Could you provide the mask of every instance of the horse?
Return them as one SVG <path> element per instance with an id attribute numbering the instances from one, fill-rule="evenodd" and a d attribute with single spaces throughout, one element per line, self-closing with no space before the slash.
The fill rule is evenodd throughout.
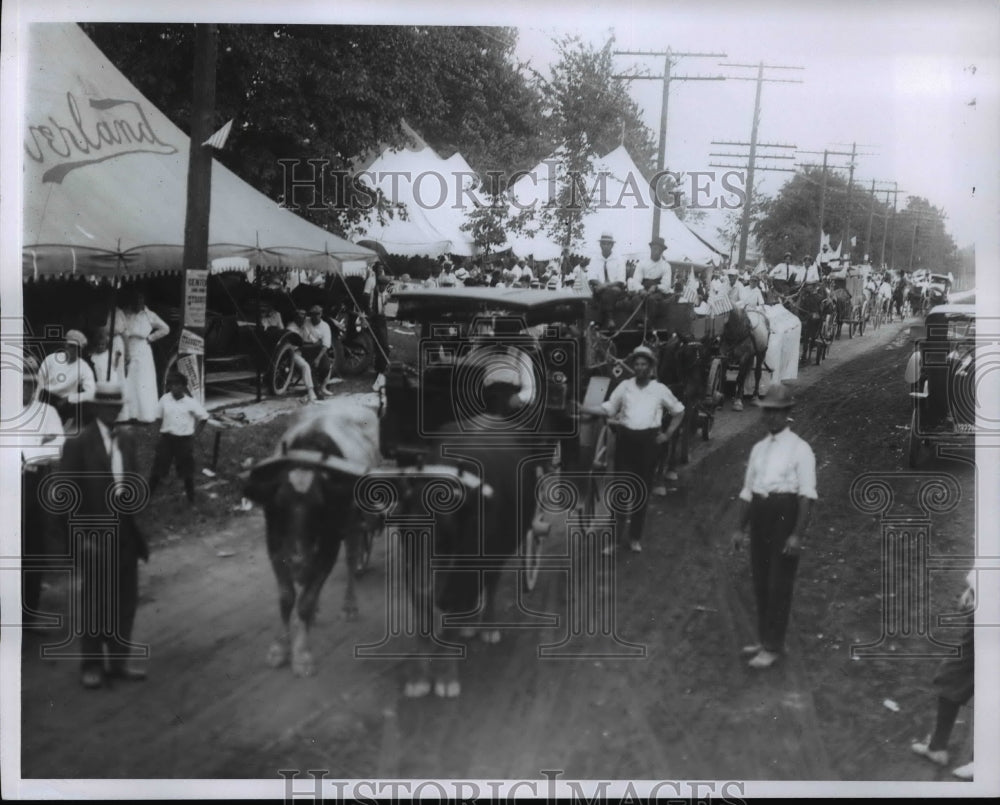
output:
<path id="1" fill-rule="evenodd" d="M 770 333 L 769 323 L 766 316 L 759 311 L 734 308 L 730 313 L 723 328 L 720 344 L 720 348 L 725 361 L 731 362 L 734 358 L 738 365 L 738 371 L 733 406 L 733 411 L 743 411 L 742 397 L 746 377 L 753 362 L 755 382 L 754 397 L 759 396 L 760 384 Z"/>
<path id="2" fill-rule="evenodd" d="M 905 279 L 900 279 L 894 286 L 892 294 L 892 305 L 895 309 L 897 317 L 901 320 L 903 319 L 903 306 L 908 296 L 909 284 Z"/>
<path id="3" fill-rule="evenodd" d="M 678 463 L 687 463 L 689 459 L 691 436 L 696 431 L 701 416 L 712 416 L 708 406 L 714 407 L 711 402 L 706 401 L 706 387 L 709 357 L 707 346 L 700 341 L 679 336 L 675 334 L 659 346 L 657 357 L 657 380 L 667 386 L 685 407 L 682 423 L 670 443 L 661 455 L 656 476 L 662 476 L 662 470 L 673 471 Z"/>
<path id="4" fill-rule="evenodd" d="M 818 283 L 801 286 L 797 293 L 785 299 L 785 307 L 799 318 L 802 323 L 801 337 L 802 351 L 800 361 L 808 362 L 814 348 L 816 352 L 816 366 L 825 356 L 827 344 L 822 337 L 822 329 L 823 321 L 831 306 L 828 293 L 825 287 Z"/>

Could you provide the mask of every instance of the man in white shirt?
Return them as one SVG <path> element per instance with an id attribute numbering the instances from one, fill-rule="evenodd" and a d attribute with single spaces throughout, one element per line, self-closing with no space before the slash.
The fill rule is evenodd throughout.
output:
<path id="1" fill-rule="evenodd" d="M 763 295 L 760 289 L 760 281 L 758 277 L 752 276 L 749 281 L 749 286 L 745 287 L 741 295 L 741 305 L 747 309 L 760 308 L 766 304 Z"/>
<path id="2" fill-rule="evenodd" d="M 657 236 L 650 241 L 650 258 L 639 263 L 632 279 L 638 289 L 650 291 L 656 288 L 665 293 L 672 293 L 673 287 L 672 265 L 662 257 L 668 247 L 662 237 Z"/>
<path id="3" fill-rule="evenodd" d="M 87 339 L 80 331 L 72 330 L 67 332 L 64 349 L 51 354 L 44 359 L 38 373 L 38 400 L 53 406 L 60 415 L 64 423 L 71 418 L 78 418 L 77 410 L 80 404 L 94 399 L 96 381 L 90 365 L 81 359 L 81 353 L 87 344 Z"/>
<path id="4" fill-rule="evenodd" d="M 803 265 L 804 269 L 801 276 L 796 278 L 804 284 L 819 282 L 821 278 L 819 266 L 812 260 L 810 256 L 806 255 L 803 259 Z"/>
<path id="5" fill-rule="evenodd" d="M 740 305 L 744 290 L 744 286 L 739 279 L 739 272 L 733 268 L 729 268 L 726 273 L 728 278 L 728 286 L 726 291 L 732 304 L 736 307 Z"/>
<path id="6" fill-rule="evenodd" d="M 666 386 L 652 377 L 658 360 L 652 350 L 645 346 L 638 346 L 628 358 L 635 375 L 619 384 L 600 408 L 581 407 L 581 413 L 607 417 L 617 425 L 617 440 L 614 469 L 616 473 L 633 473 L 641 479 L 642 487 L 639 491 L 640 508 L 632 513 L 629 529 L 630 547 L 633 552 L 640 552 L 644 521 L 660 446 L 667 443 L 681 424 L 685 408 Z M 624 537 L 626 515 L 616 512 L 618 539 Z M 666 413 L 670 415 L 667 427 L 662 428 Z"/>
<path id="7" fill-rule="evenodd" d="M 776 265 L 769 271 L 768 276 L 772 279 L 777 279 L 783 281 L 794 281 L 796 276 L 796 268 L 792 264 L 792 252 L 785 252 L 782 262 Z"/>
<path id="8" fill-rule="evenodd" d="M 755 445 L 751 452 L 740 497 L 739 528 L 733 533 L 732 542 L 735 551 L 750 542 L 750 557 L 757 611 L 758 642 L 743 649 L 744 655 L 752 655 L 749 666 L 756 669 L 769 668 L 778 660 L 783 650 L 802 538 L 807 526 L 811 502 L 817 498 L 815 456 L 809 445 L 788 428 L 788 415 L 795 402 L 790 390 L 782 384 L 774 384 L 768 391 L 764 399 L 756 403 L 763 410 L 763 421 L 770 434 Z"/>
<path id="9" fill-rule="evenodd" d="M 625 263 L 617 257 L 612 254 L 615 242 L 614 238 L 609 231 L 601 235 L 599 242 L 600 248 L 600 254 L 592 257 L 588 268 L 587 277 L 592 291 L 612 284 L 619 283 L 624 286 L 627 280 Z"/>
<path id="10" fill-rule="evenodd" d="M 329 325 L 322 317 L 323 311 L 321 306 L 315 305 L 308 310 L 308 318 L 302 327 L 303 346 L 302 351 L 305 358 L 309 361 L 314 373 L 314 385 L 321 391 L 326 392 L 326 386 L 329 381 L 333 366 L 329 355 L 333 342 L 332 332 Z"/>

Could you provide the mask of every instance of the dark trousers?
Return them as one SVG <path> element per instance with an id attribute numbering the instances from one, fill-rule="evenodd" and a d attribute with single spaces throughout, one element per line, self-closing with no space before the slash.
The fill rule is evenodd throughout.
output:
<path id="1" fill-rule="evenodd" d="M 775 494 L 766 497 L 755 495 L 751 503 L 750 516 L 751 539 L 750 554 L 754 592 L 757 608 L 759 641 L 767 651 L 782 652 L 790 613 L 794 581 L 798 563 L 798 555 L 786 555 L 782 553 L 787 537 L 794 531 L 798 510 L 798 496 L 793 494 Z"/>
<path id="2" fill-rule="evenodd" d="M 377 314 L 370 317 L 369 321 L 374 337 L 375 343 L 374 368 L 377 373 L 385 371 L 388 366 L 389 345 L 387 321 L 384 315 Z"/>
<path id="3" fill-rule="evenodd" d="M 149 485 L 152 494 L 160 480 L 168 475 L 171 465 L 175 465 L 177 475 L 182 478 L 189 498 L 194 495 L 193 484 L 194 468 L 193 445 L 193 436 L 182 436 L 165 433 L 161 433 L 155 452 L 152 470 Z"/>
<path id="4" fill-rule="evenodd" d="M 78 558 L 81 581 L 80 623 L 78 627 L 81 631 L 82 669 L 103 670 L 105 655 L 113 670 L 124 665 L 129 652 L 138 596 L 138 561 L 134 544 L 127 535 L 118 533 L 110 538 L 95 542 L 87 549 L 79 552 Z M 110 548 L 111 541 L 116 541 L 119 546 L 117 556 Z"/>
<path id="5" fill-rule="evenodd" d="M 656 428 L 645 430 L 631 430 L 621 427 L 617 429 L 614 466 L 615 472 L 633 473 L 641 478 L 640 503 L 639 508 L 631 514 L 629 537 L 631 541 L 641 541 L 649 498 L 658 456 L 659 448 L 655 441 L 656 437 L 660 431 Z M 625 521 L 627 514 L 616 515 L 619 539 L 625 532 Z"/>
<path id="6" fill-rule="evenodd" d="M 314 387 L 321 390 L 330 378 L 333 365 L 327 350 L 320 343 L 303 344 L 301 348 L 301 355 L 309 362 L 312 372 Z M 318 355 L 320 360 L 314 365 Z"/>
<path id="7" fill-rule="evenodd" d="M 53 523 L 53 517 L 39 499 L 38 493 L 41 483 L 51 471 L 50 465 L 22 469 L 22 557 L 26 564 L 37 561 L 47 555 L 47 538 Z M 23 608 L 25 612 L 37 612 L 40 600 L 43 570 L 22 570 L 23 584 Z"/>

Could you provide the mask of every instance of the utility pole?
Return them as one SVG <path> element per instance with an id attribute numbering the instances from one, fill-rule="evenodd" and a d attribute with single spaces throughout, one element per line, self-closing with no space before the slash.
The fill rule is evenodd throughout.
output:
<path id="1" fill-rule="evenodd" d="M 827 181 L 828 171 L 835 169 L 844 170 L 847 166 L 828 165 L 828 156 L 852 156 L 852 163 L 855 156 L 868 155 L 871 154 L 857 154 L 855 150 L 849 152 L 826 149 L 822 151 L 802 151 L 798 153 L 811 154 L 823 154 L 823 159 L 821 183 L 821 196 L 820 200 L 818 249 L 821 253 L 824 235 L 825 217 L 827 190 Z M 797 167 L 819 167 L 815 164 L 799 163 Z M 841 244 L 841 254 L 843 254 L 842 242 Z"/>
<path id="2" fill-rule="evenodd" d="M 673 52 L 669 47 L 665 52 L 655 51 L 615 51 L 613 55 L 648 56 L 664 57 L 663 76 L 625 75 L 616 75 L 612 78 L 628 80 L 663 80 L 657 163 L 657 175 L 652 187 L 653 197 L 652 239 L 658 237 L 660 233 L 661 207 L 658 189 L 660 181 L 663 177 L 666 164 L 666 144 L 669 96 L 670 85 L 672 81 L 716 81 L 725 80 L 725 76 L 698 76 L 670 75 L 674 59 L 696 57 L 727 58 L 727 53 L 709 53 Z"/>
<path id="3" fill-rule="evenodd" d="M 204 344 L 208 267 L 208 245 L 211 196 L 212 148 L 203 143 L 212 135 L 215 103 L 217 47 L 217 26 L 213 24 L 196 24 L 190 141 L 183 257 L 184 285 L 181 324 L 181 339 L 179 343 L 177 367 L 188 379 L 190 390 L 195 398 L 204 401 Z"/>
<path id="4" fill-rule="evenodd" d="M 852 247 L 850 239 L 850 229 L 851 199 L 853 183 L 854 170 L 856 165 L 855 161 L 856 153 L 856 143 L 852 143 L 851 159 L 849 165 L 849 179 L 847 193 L 847 199 L 844 234 L 842 238 L 841 255 L 841 262 L 844 257 L 843 246 L 845 243 L 848 250 L 847 255 L 848 262 L 852 262 Z"/>
<path id="5" fill-rule="evenodd" d="M 743 64 L 720 64 L 720 66 L 743 68 L 757 68 L 757 78 L 735 77 L 728 77 L 732 80 L 756 81 L 755 106 L 753 116 L 747 168 L 747 180 L 746 197 L 741 224 L 739 264 L 741 268 L 745 262 L 749 229 L 749 220 L 753 197 L 753 180 L 756 167 L 757 149 L 757 138 L 760 120 L 762 86 L 763 82 L 784 83 L 803 83 L 799 79 L 764 79 L 764 69 L 803 70 L 800 66 L 768 65 L 761 62 L 755 65 Z"/>
<path id="6" fill-rule="evenodd" d="M 864 251 L 865 260 L 870 263 L 870 248 L 876 199 L 875 194 L 875 179 L 872 180 L 870 209 L 869 214 L 866 236 Z"/>
<path id="7" fill-rule="evenodd" d="M 880 269 L 884 271 L 885 267 L 885 253 L 889 224 L 888 206 L 889 202 L 889 196 L 892 191 L 886 190 L 886 207 L 887 211 L 886 220 L 883 229 L 883 234 L 880 257 Z"/>

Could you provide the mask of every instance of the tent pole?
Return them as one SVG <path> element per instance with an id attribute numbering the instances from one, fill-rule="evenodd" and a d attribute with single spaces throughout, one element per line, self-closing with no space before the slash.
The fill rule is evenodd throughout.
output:
<path id="1" fill-rule="evenodd" d="M 115 287 L 115 280 L 112 280 L 111 307 L 111 313 L 109 330 L 108 353 L 108 363 L 105 380 L 110 383 L 112 365 L 114 357 L 114 341 L 116 324 L 117 310 Z"/>
<path id="2" fill-rule="evenodd" d="M 262 285 L 260 277 L 260 266 L 255 266 L 255 283 L 256 287 L 255 302 L 255 312 L 258 347 L 262 348 L 263 344 L 262 336 L 263 330 L 260 307 L 260 298 Z M 262 370 L 261 366 L 260 355 L 254 356 L 256 374 L 256 402 L 262 402 Z"/>

